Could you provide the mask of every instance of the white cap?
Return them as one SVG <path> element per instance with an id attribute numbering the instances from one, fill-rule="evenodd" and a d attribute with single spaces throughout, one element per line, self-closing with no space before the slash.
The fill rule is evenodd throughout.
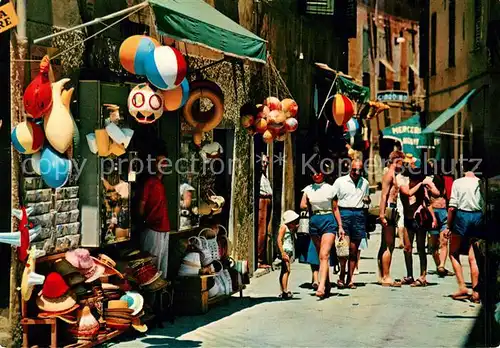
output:
<path id="1" fill-rule="evenodd" d="M 194 187 L 186 183 L 184 183 L 180 185 L 180 196 L 182 197 L 186 191 L 196 191 Z"/>
<path id="2" fill-rule="evenodd" d="M 283 215 L 283 223 L 286 224 L 287 224 L 296 220 L 300 217 L 296 212 L 292 210 L 287 210 Z"/>

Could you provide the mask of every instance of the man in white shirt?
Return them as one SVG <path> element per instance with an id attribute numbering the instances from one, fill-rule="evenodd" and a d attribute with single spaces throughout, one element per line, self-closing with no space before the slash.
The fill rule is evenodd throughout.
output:
<path id="1" fill-rule="evenodd" d="M 459 289 L 456 293 L 452 294 L 452 299 L 470 299 L 475 302 L 479 302 L 480 300 L 477 288 L 479 277 L 479 269 L 477 264 L 473 246 L 476 240 L 481 237 L 483 230 L 483 209 L 484 203 L 481 190 L 480 179 L 469 169 L 470 165 L 467 161 L 462 164 L 465 172 L 463 177 L 454 181 L 452 188 L 448 212 L 448 228 L 451 232 L 450 245 L 450 257 L 456 276 Z M 473 289 L 472 297 L 468 292 L 464 279 L 462 267 L 460 263 L 460 255 L 461 249 L 466 244 L 468 253 L 471 273 L 471 281 Z"/>
<path id="2" fill-rule="evenodd" d="M 337 201 L 344 230 L 350 241 L 349 250 L 349 260 L 347 280 L 347 286 L 352 289 L 356 288 L 353 279 L 353 274 L 356 267 L 359 246 L 361 242 L 366 236 L 366 213 L 365 209 L 370 202 L 369 193 L 369 182 L 361 176 L 363 169 L 363 163 L 360 159 L 352 161 L 351 165 L 350 174 L 338 178 L 333 185 L 333 195 Z M 346 258 L 340 258 L 340 273 L 338 285 L 343 288 L 346 274 Z"/>
<path id="3" fill-rule="evenodd" d="M 262 172 L 260 182 L 259 208 L 258 229 L 258 237 L 257 235 L 258 243 L 257 247 L 258 253 L 258 268 L 271 268 L 267 262 L 267 250 L 268 230 L 271 217 L 272 207 L 272 195 L 273 193 L 270 181 L 267 177 L 267 170 L 269 162 L 267 155 L 261 155 Z"/>

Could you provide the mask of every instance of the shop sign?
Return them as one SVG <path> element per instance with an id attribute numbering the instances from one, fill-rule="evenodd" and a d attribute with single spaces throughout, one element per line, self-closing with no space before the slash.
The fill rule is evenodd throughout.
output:
<path id="1" fill-rule="evenodd" d="M 409 95 L 407 91 L 398 91 L 391 90 L 387 91 L 382 91 L 377 93 L 377 98 L 375 98 L 379 101 L 386 102 L 408 102 L 409 98 Z"/>
<path id="2" fill-rule="evenodd" d="M 10 2 L 2 6 L 0 6 L 0 33 L 4 32 L 14 27 L 18 24 L 18 18 L 15 12 L 13 4 Z"/>

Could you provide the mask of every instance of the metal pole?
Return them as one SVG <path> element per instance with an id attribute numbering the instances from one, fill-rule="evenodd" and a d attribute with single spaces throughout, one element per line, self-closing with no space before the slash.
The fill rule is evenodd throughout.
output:
<path id="1" fill-rule="evenodd" d="M 128 13 L 147 6 L 150 2 L 147 0 L 139 4 L 117 12 L 108 15 L 103 17 L 97 18 L 89 22 L 78 25 L 50 35 L 39 38 L 34 40 L 34 45 L 39 43 L 53 38 L 66 33 L 92 25 L 98 24 L 102 22 L 110 19 L 115 18 Z"/>

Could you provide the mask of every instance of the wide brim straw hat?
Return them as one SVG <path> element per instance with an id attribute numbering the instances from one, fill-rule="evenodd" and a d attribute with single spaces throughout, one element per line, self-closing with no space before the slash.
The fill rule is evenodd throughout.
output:
<path id="1" fill-rule="evenodd" d="M 36 274 L 35 272 L 36 258 L 35 260 L 36 249 L 31 249 L 27 261 L 26 265 L 23 272 L 21 286 L 21 294 L 24 301 L 28 301 L 31 297 L 35 285 L 42 285 L 45 279 L 45 277 L 41 275 Z"/>
<path id="2" fill-rule="evenodd" d="M 287 224 L 299 219 L 300 217 L 296 212 L 292 210 L 287 210 L 283 215 L 283 223 L 286 224 Z"/>
<path id="3" fill-rule="evenodd" d="M 42 311 L 51 312 L 63 312 L 72 308 L 76 304 L 76 300 L 73 294 L 70 292 L 58 298 L 48 298 L 44 296 L 44 295 L 40 293 L 36 301 L 37 305 Z"/>

